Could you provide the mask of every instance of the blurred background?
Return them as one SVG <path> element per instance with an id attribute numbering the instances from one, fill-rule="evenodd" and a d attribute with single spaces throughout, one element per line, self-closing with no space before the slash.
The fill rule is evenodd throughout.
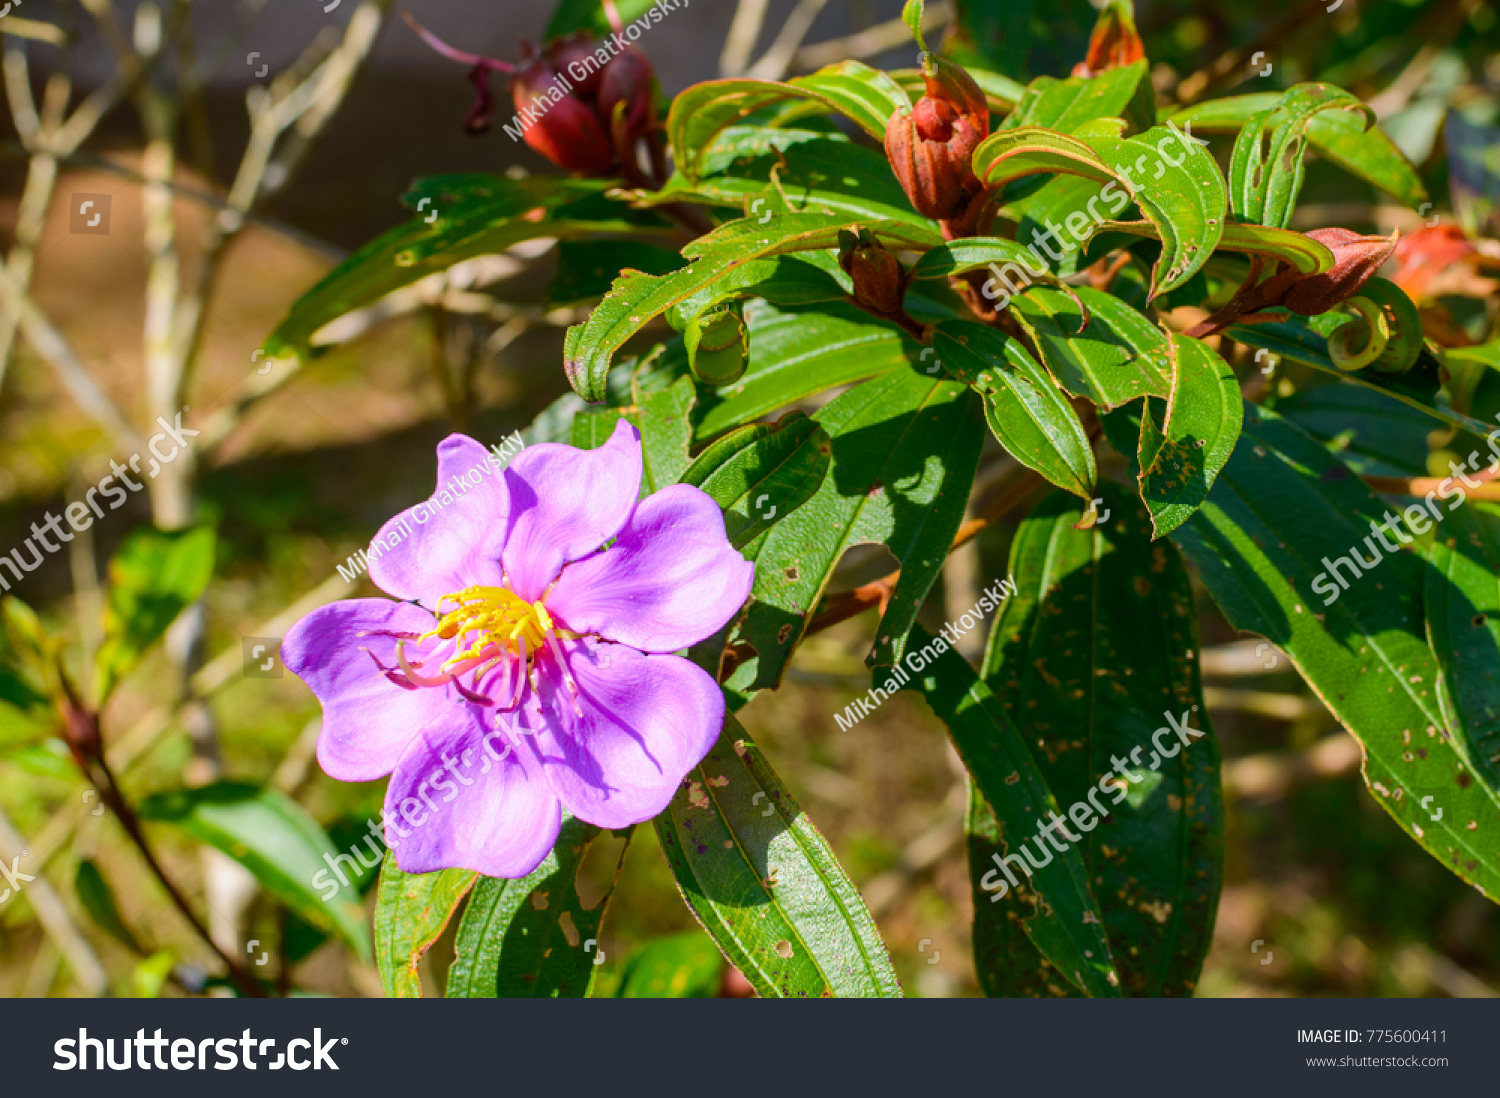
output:
<path id="1" fill-rule="evenodd" d="M 435 443 L 455 428 L 495 444 L 562 396 L 561 333 L 587 309 L 550 300 L 548 244 L 465 264 L 321 333 L 327 352 L 304 368 L 267 370 L 255 351 L 297 297 L 353 249 L 409 217 L 397 199 L 419 175 L 555 170 L 499 129 L 471 138 L 462 126 L 475 94 L 463 67 L 433 53 L 398 17 L 403 9 L 457 49 L 508 60 L 542 34 L 551 5 L 430 0 L 211 0 L 155 6 L 97 0 L 12 0 L 0 17 L 7 110 L 0 115 L 0 241 L 7 253 L 0 343 L 0 548 L 7 551 L 131 454 L 130 433 L 177 411 L 204 435 L 126 508 L 48 558 L 13 589 L 80 660 L 96 647 L 105 565 L 133 528 L 208 523 L 219 537 L 209 592 L 111 698 L 102 727 L 129 796 L 228 776 L 272 784 L 298 800 L 345 849 L 378 811 L 384 786 L 331 782 L 313 759 L 319 708 L 295 676 L 248 674 L 242 637 L 275 639 L 311 606 L 375 589 L 336 573 L 387 518 L 431 492 Z M 1225 892 L 1199 995 L 1495 995 L 1500 989 L 1500 936 L 1493 905 L 1429 858 L 1374 804 L 1358 774 L 1359 752 L 1274 649 L 1237 637 L 1201 597 L 1207 702 L 1224 751 L 1229 838 Z M 1382 126 L 1420 170 L 1432 208 L 1414 212 L 1322 162 L 1310 161 L 1296 226 L 1409 232 L 1397 277 L 1450 347 L 1494 340 L 1500 249 L 1500 17 L 1486 0 L 1348 0 L 1275 6 L 1252 0 L 1140 0 L 1135 9 L 1163 106 L 1328 79 L 1373 102 Z M 781 692 L 759 698 L 742 718 L 862 889 L 911 995 L 977 995 L 968 953 L 971 899 L 963 852 L 963 775 L 940 726 L 917 698 L 902 694 L 847 731 L 832 718 L 870 685 L 861 663 L 874 622 L 868 614 L 811 639 Z M 0 996 L 183 993 L 142 958 L 209 967 L 214 963 L 109 814 L 97 816 L 58 737 L 9 735 L 0 716 L 0 856 L 39 879 L 0 903 Z M 783 77 L 851 56 L 885 68 L 916 63 L 895 0 L 692 0 L 642 38 L 667 95 L 725 73 Z M 380 995 L 374 968 L 280 912 L 232 862 L 164 827 L 147 825 L 164 863 L 229 951 L 262 941 L 286 986 L 333 995 Z M 637 828 L 601 934 L 606 988 L 644 942 L 683 931 L 682 949 L 704 951 L 650 827 Z M 1084 0 L 989 0 L 1007 76 L 1066 75 L 1082 57 L 1097 10 Z M 926 613 L 934 628 L 1005 572 L 1011 524 L 955 554 Z M 880 548 L 847 559 L 847 586 L 880 576 L 893 565 Z M 709 946 L 693 985 L 703 995 L 734 989 Z M 123 936 L 100 922 L 95 876 L 112 892 Z M 440 989 L 452 942 L 429 953 L 428 993 Z M 602 890 L 608 858 L 589 858 L 582 875 Z M 90 227 L 77 209 L 90 195 L 105 219 Z M 1379 471 L 1379 440 L 1366 440 L 1366 469 Z M 953 6 L 933 3 L 929 21 L 946 26 Z"/>

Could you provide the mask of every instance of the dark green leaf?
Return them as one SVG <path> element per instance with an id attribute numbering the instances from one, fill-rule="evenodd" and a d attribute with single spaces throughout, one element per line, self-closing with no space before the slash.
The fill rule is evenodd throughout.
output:
<path id="1" fill-rule="evenodd" d="M 1026 126 L 1033 126 L 1071 134 L 1081 125 L 1102 118 L 1125 118 L 1136 132 L 1155 126 L 1155 100 L 1146 60 L 1140 60 L 1126 66 L 1109 70 L 1092 77 L 1071 76 L 1061 80 L 1043 76 L 1032 81 L 1015 109 L 998 128 L 1003 131 Z"/>
<path id="2" fill-rule="evenodd" d="M 1014 458 L 1060 487 L 1086 500 L 1093 500 L 1097 474 L 1092 446 L 1075 410 L 1050 377 L 1018 341 L 992 327 L 964 321 L 946 321 L 934 331 L 933 345 L 947 371 L 974 387 L 984 399 L 986 419 L 993 434 Z"/>
<path id="3" fill-rule="evenodd" d="M 666 812 L 655 818 L 657 833 L 687 904 L 719 947 L 762 997 L 901 997 L 901 989 L 884 944 L 860 896 L 817 829 L 794 802 L 739 722 L 729 713 L 721 738 L 700 766 L 692 770 Z"/>
<path id="4" fill-rule="evenodd" d="M 557 215 L 563 206 L 605 191 L 607 183 L 550 176 L 516 179 L 483 175 L 437 177 L 421 181 L 408 201 L 423 205 L 418 217 L 364 245 L 300 297 L 263 346 L 266 358 L 310 357 L 312 337 L 328 323 L 434 273 L 476 256 L 499 253 L 530 239 L 641 233 L 644 227 L 629 220 L 623 206 L 619 218 L 571 218 Z"/>
<path id="5" fill-rule="evenodd" d="M 138 953 L 145 952 L 124 922 L 112 891 L 99 870 L 96 862 L 91 859 L 85 858 L 79 860 L 75 877 L 75 891 L 81 904 L 98 925 L 109 933 L 129 949 Z"/>
<path id="6" fill-rule="evenodd" d="M 832 448 L 826 431 L 803 413 L 793 411 L 773 425 L 751 425 L 728 434 L 705 449 L 679 479 L 702 489 L 723 508 L 729 541 L 737 550 L 746 547 L 778 521 L 812 498 L 828 471 Z"/>
<path id="7" fill-rule="evenodd" d="M 421 998 L 423 993 L 418 968 L 422 956 L 441 936 L 458 906 L 480 877 L 475 871 L 454 868 L 421 875 L 407 874 L 400 870 L 393 853 L 388 853 L 381 869 L 374 922 L 377 962 L 387 997 Z"/>
<path id="8" fill-rule="evenodd" d="M 716 996 L 725 962 L 712 940 L 698 929 L 651 940 L 630 956 L 617 996 L 624 998 L 711 998 Z"/>
<path id="9" fill-rule="evenodd" d="M 271 895 L 310 924 L 336 934 L 364 960 L 371 959 L 370 943 L 358 890 L 341 883 L 330 867 L 337 852 L 325 832 L 300 805 L 278 790 L 234 781 L 221 781 L 203 787 L 155 793 L 142 800 L 136 812 L 142 820 L 169 823 L 198 840 L 213 846 L 247 868 Z"/>
<path id="10" fill-rule="evenodd" d="M 604 38 L 611 34 L 612 29 L 601 0 L 559 0 L 542 38 L 545 43 L 581 30 L 588 31 L 595 37 Z M 637 20 L 656 6 L 656 0 L 616 0 L 616 5 L 622 24 L 627 25 Z M 674 10 L 669 8 L 667 14 Z"/>
<path id="11" fill-rule="evenodd" d="M 1286 652 L 1320 699 L 1363 746 L 1365 780 L 1383 808 L 1435 858 L 1492 897 L 1500 895 L 1500 866 L 1482 837 L 1500 827 L 1500 800 L 1457 751 L 1437 705 L 1441 671 L 1425 637 L 1422 602 L 1425 562 L 1412 554 L 1385 551 L 1373 526 L 1383 519 L 1384 504 L 1313 439 L 1275 413 L 1248 405 L 1241 440 L 1201 510 L 1171 535 L 1235 628 L 1260 634 Z M 1356 575 L 1351 552 L 1373 563 L 1374 575 Z M 1443 811 L 1438 821 L 1420 800 L 1429 794 Z"/>
<path id="12" fill-rule="evenodd" d="M 1012 548 L 1010 568 L 1017 589 L 995 622 L 985 662 L 985 679 L 1008 714 L 1037 739 L 1037 767 L 1072 822 L 1102 913 L 1124 993 L 1137 996 L 1190 995 L 1210 942 L 1222 873 L 1223 817 L 1218 746 L 1208 722 L 1197 674 L 1196 617 L 1189 578 L 1175 549 L 1151 543 L 1149 516 L 1132 496 L 1111 484 L 1100 486 L 1110 518 L 1080 532 L 1078 504 L 1055 495 L 1023 523 Z M 1017 915 L 1002 903 L 977 902 L 975 936 L 1000 946 L 983 981 L 990 994 L 1016 993 L 1036 983 L 1045 966 L 1001 925 Z M 976 885 L 994 863 L 971 862 Z M 1174 732 L 1172 721 L 1204 735 Z M 1108 813 L 1084 830 L 1102 806 Z"/>
<path id="13" fill-rule="evenodd" d="M 814 416 L 831 437 L 833 464 L 813 498 L 771 529 L 745 552 L 757 564 L 752 599 L 737 638 L 754 650 L 736 669 L 725 685 L 743 696 L 778 685 L 840 558 L 855 544 L 884 542 L 902 562 L 902 573 L 879 628 L 871 661 L 886 664 L 899 657 L 908 628 L 939 571 L 962 519 L 983 439 L 978 398 L 957 382 L 908 370 L 896 370 L 861 385 L 832 401 Z"/>
<path id="14" fill-rule="evenodd" d="M 1074 297 L 1059 291 L 1036 287 L 1013 299 L 1012 312 L 1030 335 L 1050 373 L 1066 391 L 1075 396 L 1084 396 L 1103 408 L 1113 408 L 1144 395 L 1168 397 L 1172 377 L 1161 357 L 1150 353 L 1165 348 L 1165 335 L 1140 313 L 1112 295 L 1085 287 L 1073 290 Z M 1078 301 L 1088 310 L 1087 326 Z"/>
<path id="15" fill-rule="evenodd" d="M 213 575 L 216 536 L 209 526 L 168 532 L 146 527 L 132 531 L 110 562 L 104 636 L 95 663 L 94 696 L 102 702 L 178 615 L 201 596 Z"/>
<path id="16" fill-rule="evenodd" d="M 1003 903 L 1005 894 L 1023 890 L 1035 901 L 1035 914 L 1027 924 L 1028 935 L 1066 978 L 1093 996 L 1118 996 L 1119 984 L 1100 913 L 1080 850 L 1070 844 L 1056 854 L 1043 838 L 1030 835 L 1057 805 L 1023 738 L 985 683 L 955 650 L 918 627 L 913 630 L 907 666 L 916 669 L 915 682 L 936 715 L 946 724 L 953 744 L 970 775 L 998 817 L 1003 832 L 1013 837 L 1026 835 L 1038 849 L 1038 864 L 1029 865 L 1018 851 L 1025 840 L 1007 842 L 1011 855 L 1024 865 L 1028 875 L 1010 887 L 995 868 L 990 871 L 996 889 L 986 899 Z"/>
<path id="17" fill-rule="evenodd" d="M 1480 435 L 1486 434 L 1490 428 L 1482 421 L 1454 409 L 1445 401 L 1436 399 L 1442 386 L 1437 359 L 1425 353 L 1413 368 L 1402 374 L 1384 374 L 1368 369 L 1350 372 L 1339 369 L 1329 355 L 1325 337 L 1312 328 L 1304 318 L 1288 316 L 1285 320 L 1230 327 L 1229 337 L 1254 348 L 1264 348 L 1280 358 L 1301 363 L 1325 373 L 1389 396 L 1434 418 Z"/>
<path id="18" fill-rule="evenodd" d="M 1308 131 L 1316 115 L 1329 109 L 1362 114 L 1367 129 L 1374 121 L 1374 111 L 1346 91 L 1325 84 L 1309 83 L 1291 86 L 1274 105 L 1249 117 L 1237 138 L 1232 155 L 1229 177 L 1231 208 L 1238 219 L 1284 229 L 1289 224 L 1304 177 L 1303 153 Z"/>
<path id="19" fill-rule="evenodd" d="M 447 997 L 587 997 L 602 953 L 596 938 L 632 831 L 625 830 L 608 893 L 591 908 L 583 908 L 575 882 L 584 857 L 602 834 L 601 830 L 565 814 L 557 845 L 539 867 L 523 880 L 481 878 L 470 899 L 459 928 L 455 961 L 448 973 Z"/>
<path id="20" fill-rule="evenodd" d="M 1500 790 L 1500 553 L 1500 514 L 1489 504 L 1443 507 L 1447 522 L 1436 534 L 1430 553 L 1431 568 L 1426 572 L 1424 601 L 1428 636 L 1442 673 L 1440 697 L 1448 727 L 1458 732 L 1457 746 L 1492 790 Z"/>
<path id="21" fill-rule="evenodd" d="M 1120 185 L 1159 231 L 1163 244 L 1162 256 L 1153 270 L 1153 296 L 1179 287 L 1203 266 L 1219 242 L 1227 212 L 1227 192 L 1215 160 L 1200 145 L 1177 130 L 1158 126 L 1137 137 L 1124 139 L 1101 132 L 1096 122 L 1088 124 L 1087 133 L 1070 136 L 1030 125 L 990 135 L 974 152 L 974 171 L 989 187 L 1039 173 L 1078 175 L 1104 185 L 1103 196 L 1111 203 L 1111 214 L 1117 213 Z"/>
<path id="22" fill-rule="evenodd" d="M 627 269 L 660 276 L 681 268 L 687 262 L 674 250 L 636 241 L 607 240 L 566 240 L 559 243 L 556 273 L 546 289 L 546 304 L 551 308 L 593 300 L 606 294 L 614 280 Z"/>
<path id="23" fill-rule="evenodd" d="M 702 175 L 702 157 L 720 131 L 772 103 L 789 98 L 806 99 L 820 108 L 846 115 L 878 141 L 883 139 L 887 123 L 896 111 L 910 112 L 910 99 L 889 75 L 855 61 L 845 61 L 828 66 L 808 76 L 780 82 L 740 78 L 705 82 L 688 88 L 674 99 L 666 126 L 677 169 L 692 180 Z"/>
<path id="24" fill-rule="evenodd" d="M 1415 208 L 1428 197 L 1417 171 L 1380 127 L 1367 127 L 1361 115 L 1344 111 L 1331 111 L 1315 116 L 1308 132 L 1308 140 L 1320 155 L 1347 171 Z M 1275 106 L 1282 93 L 1268 92 L 1218 99 L 1180 109 L 1169 118 L 1171 122 L 1204 133 L 1237 133 L 1251 117 Z"/>
<path id="25" fill-rule="evenodd" d="M 862 227 L 843 216 L 806 213 L 778 214 L 764 222 L 757 218 L 730 222 L 684 247 L 684 255 L 695 261 L 683 270 L 663 276 L 625 273 L 584 324 L 569 328 L 565 348 L 565 365 L 573 388 L 588 401 L 604 400 L 604 384 L 613 353 L 655 316 L 699 292 L 743 264 L 763 257 L 835 247 L 839 232 Z M 940 235 L 907 222 L 875 222 L 863 224 L 878 238 L 900 245 L 930 246 L 941 242 Z"/>
<path id="26" fill-rule="evenodd" d="M 1234 449 L 1243 418 L 1243 403 L 1239 383 L 1232 369 L 1202 341 L 1173 333 L 1164 351 L 1155 353 L 1174 379 L 1163 426 L 1158 430 L 1148 404 L 1142 423 L 1138 454 L 1140 494 L 1151 514 L 1153 537 L 1160 537 L 1183 524 L 1200 505 Z"/>
<path id="27" fill-rule="evenodd" d="M 809 308 L 778 308 L 752 303 L 745 309 L 750 332 L 751 363 L 740 381 L 711 393 L 701 393 L 695 415 L 695 439 L 706 440 L 725 430 L 758 419 L 827 389 L 860 381 L 918 361 L 922 347 L 895 326 L 877 320 L 853 305 L 838 304 Z"/>

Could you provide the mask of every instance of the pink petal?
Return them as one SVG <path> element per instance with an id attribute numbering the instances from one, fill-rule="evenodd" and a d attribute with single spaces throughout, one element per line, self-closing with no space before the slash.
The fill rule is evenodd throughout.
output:
<path id="1" fill-rule="evenodd" d="M 407 689 L 386 678 L 372 658 L 372 652 L 386 668 L 397 669 L 396 638 L 358 635 L 373 630 L 420 633 L 433 627 L 435 617 L 416 606 L 384 599 L 359 599 L 338 602 L 319 608 L 295 624 L 281 643 L 284 665 L 306 683 L 323 705 L 323 723 L 318 744 L 319 765 L 332 777 L 348 782 L 370 781 L 390 773 L 421 730 L 460 720 L 461 715 L 454 702 L 460 698 L 452 687 Z M 428 645 L 407 645 L 408 659 L 419 661 Z"/>
<path id="2" fill-rule="evenodd" d="M 369 575 L 383 591 L 401 599 L 422 599 L 434 607 L 438 597 L 475 585 L 501 585 L 500 561 L 509 510 L 508 490 L 493 455 L 472 438 L 454 433 L 438 445 L 438 485 L 430 500 L 416 505 L 387 522 L 371 543 Z"/>
<path id="3" fill-rule="evenodd" d="M 605 445 L 588 451 L 561 444 L 540 444 L 522 451 L 504 472 L 511 503 L 510 523 L 502 557 L 511 590 L 530 603 L 540 598 L 565 564 L 594 552 L 624 526 L 636 504 L 642 473 L 642 457 L 639 433 L 623 418 Z"/>
<path id="4" fill-rule="evenodd" d="M 464 725 L 432 729 L 413 742 L 392 776 L 385 798 L 385 833 L 400 868 L 407 873 L 426 873 L 448 868 L 464 868 L 497 878 L 523 878 L 542 862 L 557 840 L 561 819 L 559 803 L 531 752 L 517 750 L 486 721 L 485 710 L 467 706 L 472 719 Z"/>
<path id="5" fill-rule="evenodd" d="M 526 722 L 543 726 L 523 741 L 535 751 L 563 807 L 582 820 L 605 828 L 617 828 L 648 820 L 664 810 L 687 773 L 703 759 L 721 733 L 725 710 L 723 695 L 711 676 L 694 664 L 677 656 L 645 654 L 623 645 L 598 645 L 593 642 L 563 642 L 568 666 L 581 691 L 577 700 L 583 717 L 576 716 L 567 687 L 551 655 L 543 659 L 540 677 L 544 722 L 535 720 L 535 701 L 528 698 Z"/>
<path id="6" fill-rule="evenodd" d="M 706 493 L 691 485 L 672 485 L 642 500 L 613 545 L 606 551 L 567 566 L 546 601 L 547 608 L 568 630 L 599 635 L 647 652 L 675 652 L 712 635 L 735 615 L 750 593 L 755 569 L 728 543 L 721 509 Z"/>

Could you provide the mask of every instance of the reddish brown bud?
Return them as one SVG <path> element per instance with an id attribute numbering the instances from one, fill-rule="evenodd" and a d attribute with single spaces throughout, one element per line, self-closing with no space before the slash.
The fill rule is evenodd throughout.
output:
<path id="1" fill-rule="evenodd" d="M 1364 285 L 1393 253 L 1400 239 L 1399 229 L 1390 237 L 1360 235 L 1346 229 L 1332 228 L 1307 232 L 1306 236 L 1328 247 L 1334 254 L 1334 266 L 1324 273 L 1303 278 L 1293 283 L 1279 302 L 1291 311 L 1304 316 L 1318 315 L 1355 296 Z"/>
<path id="2" fill-rule="evenodd" d="M 1133 6 L 1129 0 L 1115 0 L 1101 11 L 1091 36 L 1085 60 L 1074 68 L 1073 75 L 1088 77 L 1116 68 L 1127 66 L 1145 57 L 1144 44 L 1137 31 L 1133 16 Z"/>
<path id="3" fill-rule="evenodd" d="M 852 233 L 840 232 L 840 267 L 853 279 L 855 300 L 863 306 L 881 314 L 900 316 L 904 310 L 905 271 L 898 260 L 863 230 L 857 239 Z"/>
<path id="4" fill-rule="evenodd" d="M 604 70 L 608 65 L 601 66 L 595 56 L 597 47 L 585 31 L 548 43 L 546 54 L 553 71 L 566 77 L 579 97 L 590 99 L 597 98 Z"/>
<path id="5" fill-rule="evenodd" d="M 628 161 L 636 141 L 645 136 L 655 123 L 654 111 L 656 88 L 654 69 L 644 52 L 633 46 L 627 46 L 604 68 L 598 92 L 598 110 L 602 122 L 612 130 L 621 163 Z M 616 106 L 623 103 L 623 114 L 620 122 L 616 122 Z"/>
<path id="6" fill-rule="evenodd" d="M 923 57 L 923 74 L 928 89 L 909 114 L 898 109 L 888 122 L 884 146 L 893 169 L 915 209 L 925 216 L 944 221 L 958 216 L 981 187 L 971 168 L 974 150 L 989 134 L 989 114 L 984 95 L 965 70 L 929 54 Z"/>
<path id="7" fill-rule="evenodd" d="M 545 59 L 537 58 L 520 70 L 512 82 L 512 95 L 524 139 L 531 148 L 555 164 L 569 171 L 591 174 L 607 174 L 615 160 L 614 151 L 593 106 L 573 96 L 566 81 L 561 80 Z"/>

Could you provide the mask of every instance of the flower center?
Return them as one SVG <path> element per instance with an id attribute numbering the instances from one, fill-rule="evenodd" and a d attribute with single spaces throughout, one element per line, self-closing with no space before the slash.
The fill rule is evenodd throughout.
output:
<path id="1" fill-rule="evenodd" d="M 538 689 L 535 661 L 544 646 L 549 650 L 567 687 L 569 700 L 576 714 L 583 716 L 577 699 L 580 691 L 564 659 L 558 639 L 577 640 L 585 636 L 556 626 L 541 599 L 530 604 L 505 587 L 477 586 L 442 596 L 437 605 L 452 604 L 455 608 L 440 616 L 436 628 L 420 634 L 373 631 L 397 639 L 396 652 L 400 673 L 386 667 L 370 652 L 381 672 L 395 682 L 408 688 L 453 685 L 469 702 L 494 707 L 497 700 L 479 692 L 484 674 L 514 659 L 514 689 L 507 709 L 519 706 L 528 677 L 535 693 Z M 434 639 L 452 644 L 451 653 L 435 668 L 428 666 L 436 658 L 413 662 L 406 656 L 406 646 Z M 462 676 L 472 673 L 472 686 L 464 685 Z"/>
<path id="2" fill-rule="evenodd" d="M 444 595 L 438 604 L 451 603 L 458 607 L 440 618 L 436 628 L 422 635 L 421 639 L 436 637 L 446 640 L 455 640 L 455 653 L 443 665 L 444 671 L 482 657 L 487 651 L 493 657 L 512 652 L 535 652 L 556 630 L 543 602 L 527 603 L 507 588 L 479 586 Z"/>

